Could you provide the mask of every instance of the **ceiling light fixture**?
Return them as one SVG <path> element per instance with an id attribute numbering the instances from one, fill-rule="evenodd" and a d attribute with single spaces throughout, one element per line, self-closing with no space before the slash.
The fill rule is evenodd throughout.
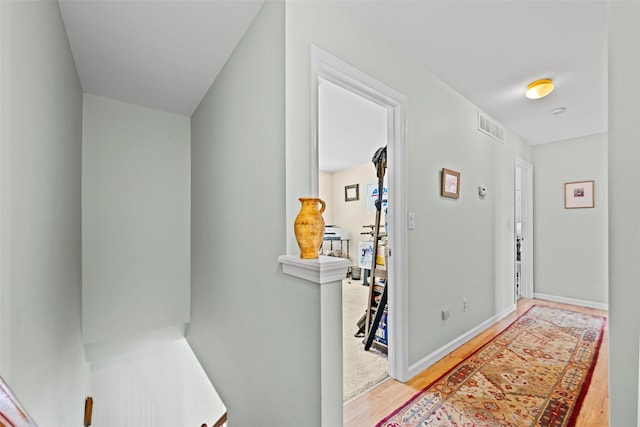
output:
<path id="1" fill-rule="evenodd" d="M 526 92 L 525 96 L 530 99 L 538 99 L 546 96 L 553 91 L 554 87 L 551 79 L 541 79 L 533 82 L 529 84 Z"/>

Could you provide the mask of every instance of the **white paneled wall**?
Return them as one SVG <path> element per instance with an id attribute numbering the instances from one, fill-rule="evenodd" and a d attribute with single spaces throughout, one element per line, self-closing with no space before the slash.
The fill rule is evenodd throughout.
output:
<path id="1" fill-rule="evenodd" d="M 205 422 L 210 425 L 225 412 L 225 408 L 216 391 L 209 381 L 185 339 L 181 339 L 172 343 L 161 344 L 153 347 L 100 360 L 91 364 L 91 386 L 94 402 L 93 420 L 96 427 L 156 427 L 199 426 Z"/>

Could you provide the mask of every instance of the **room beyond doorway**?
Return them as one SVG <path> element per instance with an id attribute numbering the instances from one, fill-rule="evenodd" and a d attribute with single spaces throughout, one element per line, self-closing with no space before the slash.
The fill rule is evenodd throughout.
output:
<path id="1" fill-rule="evenodd" d="M 408 247 L 406 190 L 407 186 L 406 165 L 406 108 L 407 100 L 406 96 L 320 48 L 312 46 L 311 53 L 311 119 L 312 123 L 311 158 L 312 165 L 311 172 L 312 191 L 319 189 L 318 146 L 319 129 L 318 124 L 318 101 L 319 79 L 325 79 L 386 109 L 387 137 L 387 165 L 389 212 L 388 222 L 389 240 L 388 281 L 394 285 L 388 287 L 388 371 L 390 377 L 403 381 L 410 379 L 408 351 L 408 282 Z M 342 344 L 342 336 L 336 336 L 336 345 Z"/>
<path id="2" fill-rule="evenodd" d="M 351 274 L 343 282 L 343 400 L 347 401 L 367 390 L 388 376 L 388 365 L 386 353 L 378 345 L 365 352 L 359 322 L 366 312 L 371 288 L 368 275 L 370 271 L 360 259 L 360 253 L 363 247 L 371 243 L 373 229 L 376 218 L 374 200 L 378 193 L 376 169 L 371 160 L 376 150 L 387 145 L 387 109 L 327 80 L 320 78 L 318 82 L 318 115 L 319 195 L 327 204 L 324 216 L 327 227 L 326 239 L 322 248 L 323 254 L 348 258 L 352 263 Z M 384 214 L 380 225 L 384 226 Z"/>

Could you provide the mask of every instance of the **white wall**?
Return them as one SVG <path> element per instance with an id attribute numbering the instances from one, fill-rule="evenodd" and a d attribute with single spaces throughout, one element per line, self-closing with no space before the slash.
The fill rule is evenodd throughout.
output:
<path id="1" fill-rule="evenodd" d="M 91 95 L 85 93 L 83 113 L 83 174 L 82 178 L 83 228 L 83 336 L 86 344 L 137 337 L 158 329 L 184 324 L 189 321 L 190 297 L 190 118 Z"/>
<path id="2" fill-rule="evenodd" d="M 608 223 L 607 134 L 598 134 L 534 147 L 534 218 L 535 222 L 534 271 L 535 293 L 573 299 L 593 305 L 606 305 L 608 301 Z M 595 206 L 588 209 L 564 209 L 564 183 L 594 179 Z"/>
<path id="3" fill-rule="evenodd" d="M 319 176 L 319 190 L 318 197 L 325 201 L 326 207 L 323 217 L 326 225 L 331 225 L 335 223 L 333 217 L 334 207 L 333 198 L 334 200 L 333 181 L 333 173 L 325 172 L 320 171 Z"/>
<path id="4" fill-rule="evenodd" d="M 638 314 L 640 261 L 640 188 L 638 184 L 640 180 L 640 146 L 638 142 L 640 135 L 640 105 L 637 101 L 640 91 L 640 3 L 609 1 L 608 5 L 609 111 L 608 151 L 609 167 L 609 288 L 610 354 L 609 359 L 610 426 L 638 426 L 638 389 L 640 316 Z"/>
<path id="5" fill-rule="evenodd" d="M 349 233 L 350 237 L 349 250 L 350 258 L 355 266 L 358 264 L 358 245 L 359 241 L 368 241 L 370 236 L 362 236 L 361 232 L 371 231 L 361 226 L 375 223 L 375 211 L 367 211 L 367 184 L 377 184 L 376 168 L 371 162 L 333 173 L 332 188 L 332 198 L 329 202 L 333 209 L 333 224 L 337 225 Z M 359 183 L 359 190 L 360 200 L 345 202 L 345 186 Z M 384 215 L 381 215 L 381 224 L 384 224 Z M 330 248 L 329 243 L 325 243 L 325 248 Z M 338 248 L 338 245 L 334 244 L 334 248 Z"/>
<path id="6" fill-rule="evenodd" d="M 320 380 L 320 291 L 318 285 L 283 275 L 277 257 L 285 253 L 285 230 L 293 227 L 293 222 L 285 222 L 285 88 L 284 57 L 285 51 L 284 2 L 268 1 L 264 5 L 192 117 L 192 310 L 187 339 L 227 406 L 230 425 L 243 427 L 262 426 L 319 426 L 321 417 Z"/>
<path id="7" fill-rule="evenodd" d="M 184 338 L 170 343 L 164 343 L 141 350 L 122 354 L 96 361 L 91 364 L 91 393 L 94 400 L 93 425 L 97 427 L 120 427 L 124 426 L 151 427 L 199 426 L 205 423 L 212 425 L 226 410 Z"/>
<path id="8" fill-rule="evenodd" d="M 37 423 L 42 426 L 78 426 L 83 415 L 84 400 L 89 388 L 89 375 L 83 352 L 80 327 L 81 311 L 81 166 L 82 92 L 56 1 L 1 1 L 0 8 L 2 17 L 0 38 L 2 45 L 1 85 L 2 89 L 1 141 L 1 264 L 0 309 L 1 319 L 0 348 L 1 354 L 0 373 Z"/>
<path id="9" fill-rule="evenodd" d="M 407 172 L 409 185 L 407 190 L 408 210 L 416 213 L 416 230 L 409 230 L 409 343 L 409 364 L 415 364 L 453 339 L 513 305 L 514 234 L 513 230 L 514 192 L 514 160 L 516 156 L 531 162 L 531 147 L 507 130 L 505 144 L 500 143 L 478 132 L 476 122 L 477 108 L 445 85 L 382 38 L 332 2 L 292 2 L 287 4 L 287 220 L 290 224 L 297 213 L 295 202 L 298 194 L 312 194 L 310 165 L 307 159 L 311 158 L 310 97 L 310 50 L 312 45 L 318 46 L 407 96 L 408 112 Z M 457 200 L 440 198 L 440 171 L 444 166 L 461 172 L 461 198 Z M 451 317 L 444 323 L 439 312 L 445 304 L 451 307 Z M 489 194 L 483 201 L 477 194 L 478 185 L 488 186 Z M 468 298 L 470 308 L 462 314 L 462 298 Z M 292 248 L 293 236 L 289 230 L 287 243 Z"/>

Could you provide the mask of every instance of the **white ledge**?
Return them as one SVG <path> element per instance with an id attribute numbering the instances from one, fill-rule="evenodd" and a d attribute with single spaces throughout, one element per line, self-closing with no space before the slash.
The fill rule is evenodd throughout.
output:
<path id="1" fill-rule="evenodd" d="M 344 258 L 324 256 L 320 255 L 318 259 L 301 259 L 299 255 L 282 255 L 277 259 L 282 265 L 284 273 L 316 283 L 321 284 L 338 281 L 346 277 L 347 269 L 352 265 L 350 260 Z"/>

